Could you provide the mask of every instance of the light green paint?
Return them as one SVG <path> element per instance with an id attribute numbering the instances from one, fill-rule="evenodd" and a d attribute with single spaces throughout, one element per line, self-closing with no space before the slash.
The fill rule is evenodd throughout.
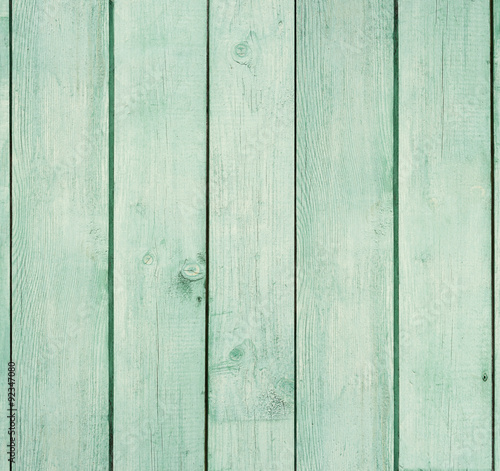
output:
<path id="1" fill-rule="evenodd" d="M 207 471 L 293 471 L 296 450 L 297 470 L 394 471 L 394 451 L 400 450 L 400 470 L 491 470 L 492 421 L 491 320 L 490 44 L 488 0 L 399 0 L 399 69 L 394 71 L 394 1 L 300 0 L 209 1 L 201 0 L 115 1 L 112 25 L 106 1 L 20 0 L 13 3 L 13 273 L 14 359 L 18 365 L 19 421 L 19 470 L 109 470 L 108 389 L 108 246 L 114 255 L 114 470 L 204 470 L 205 453 L 205 394 L 209 394 Z M 8 4 L 0 6 L 0 355 L 6 379 L 9 321 L 9 43 Z M 399 248 L 400 396 L 394 398 L 394 264 L 395 242 Z M 114 187 L 108 188 L 109 47 L 114 55 Z M 297 381 L 294 385 L 294 138 L 297 142 Z M 393 231 L 393 145 L 399 141 L 399 237 Z M 209 280 L 209 391 L 205 391 L 205 289 Z M 400 435 L 394 438 L 394 409 L 400 412 Z M 294 388 L 297 395 L 297 440 L 294 444 Z M 399 135 L 393 136 L 396 123 L 393 106 L 399 109 Z M 297 94 L 294 98 L 294 54 L 297 58 Z M 108 240 L 109 216 L 113 218 L 114 239 Z M 495 1 L 495 25 L 498 32 L 500 5 Z M 209 218 L 209 260 L 206 245 L 207 209 Z M 499 239 L 500 216 L 496 215 L 495 233 Z M 114 214 L 107 208 L 111 189 Z M 0 470 L 8 470 L 5 455 Z"/>
<path id="2" fill-rule="evenodd" d="M 402 469 L 491 469 L 491 422 L 492 394 L 491 371 L 491 244 L 489 6 L 489 1 L 401 0 L 399 11 L 400 65 L 399 75 L 400 143 L 399 187 L 400 201 L 400 421 L 400 461 Z M 489 377 L 483 382 L 483 373 Z"/>
<path id="3" fill-rule="evenodd" d="M 206 1 L 146 0 L 139 2 L 124 0 L 114 4 L 115 101 L 115 149 L 114 285 L 115 327 L 114 462 L 116 470 L 204 470 L 205 380 L 205 284 L 206 222 Z"/>
<path id="4" fill-rule="evenodd" d="M 292 0 L 259 0 L 252 2 L 234 2 L 218 1 L 210 3 L 210 108 L 209 255 L 209 394 L 208 467 L 213 471 L 292 470 L 294 460 L 294 163 L 294 4 Z"/>
<path id="5" fill-rule="evenodd" d="M 9 175 L 9 73 L 9 6 L 7 0 L 0 3 L 0 364 L 7 380 L 7 365 L 10 360 L 10 271 L 10 240 Z M 0 428 L 2 435 L 1 445 L 3 454 L 0 461 L 0 471 L 5 471 L 9 469 L 8 457 L 6 453 L 9 440 L 7 433 L 10 423 L 5 412 L 8 406 L 7 394 L 3 394 L 4 400 L 0 422 Z M 5 393 L 7 387 L 5 379 Z"/>
<path id="6" fill-rule="evenodd" d="M 204 465 L 205 379 L 205 270 L 206 106 L 206 6 L 205 1 L 147 0 L 140 3 L 129 1 L 116 2 L 114 10 L 115 96 L 115 261 L 114 272 L 115 336 L 114 461 L 116 469 L 173 470 L 202 470 Z"/>
<path id="7" fill-rule="evenodd" d="M 18 375 L 18 469 L 43 471 L 47 470 L 90 471 L 107 469 L 108 461 L 107 285 L 108 209 L 107 87 L 108 83 L 108 16 L 107 3 L 95 0 L 83 2 L 20 0 L 13 3 L 13 157 L 13 347 Z"/>
<path id="8" fill-rule="evenodd" d="M 393 215 L 392 171 L 393 163 L 393 2 L 384 0 L 355 2 L 318 0 L 312 1 L 298 0 L 297 179 L 297 288 L 298 292 L 297 365 L 297 470 L 391 470 L 393 465 Z"/>
<path id="9" fill-rule="evenodd" d="M 497 372 L 500 365 L 500 253 L 500 154 L 500 54 L 500 5 L 498 1 L 494 3 L 493 32 L 493 46 L 494 60 L 493 65 L 494 75 L 493 79 L 494 105 L 493 113 L 494 133 L 494 164 L 493 173 L 495 181 L 494 196 L 494 218 L 495 258 L 494 262 L 495 274 L 495 310 L 494 314 L 495 330 L 495 367 Z M 495 465 L 496 469 L 500 469 L 500 380 L 495 377 L 495 439 L 494 447 Z"/>

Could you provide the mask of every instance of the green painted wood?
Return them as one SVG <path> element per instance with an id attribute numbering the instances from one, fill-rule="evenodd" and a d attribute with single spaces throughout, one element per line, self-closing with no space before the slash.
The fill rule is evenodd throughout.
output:
<path id="1" fill-rule="evenodd" d="M 114 462 L 116 470 L 202 470 L 204 466 L 205 376 L 206 136 L 206 1 L 146 0 L 139 2 L 117 1 L 114 8 L 115 94 L 115 132 L 114 303 L 115 309 Z"/>
<path id="2" fill-rule="evenodd" d="M 19 433 L 18 456 L 21 470 L 108 470 L 108 372 L 107 343 L 108 305 L 107 301 L 108 195 L 107 97 L 108 91 L 108 2 L 93 0 L 83 2 L 20 0 L 13 3 L 13 255 L 12 274 L 13 278 L 14 354 L 18 369 Z"/>
<path id="3" fill-rule="evenodd" d="M 210 2 L 210 97 L 209 248 L 209 389 L 208 466 L 210 470 L 291 470 L 294 462 L 294 154 L 294 2 L 290 0 L 259 0 L 251 2 Z"/>
<path id="4" fill-rule="evenodd" d="M 495 284 L 494 288 L 495 306 L 494 317 L 495 339 L 495 372 L 499 371 L 500 361 L 500 246 L 500 130 L 500 6 L 497 2 L 493 2 L 493 16 L 491 19 L 493 46 L 492 52 L 494 53 L 493 70 L 494 73 L 492 86 L 493 86 L 493 117 L 494 149 L 493 173 L 495 183 L 494 194 L 494 239 L 495 245 L 494 276 Z M 500 379 L 495 374 L 495 396 L 494 447 L 495 467 L 500 470 Z"/>
<path id="5" fill-rule="evenodd" d="M 491 469 L 492 386 L 491 379 L 491 244 L 489 2 L 485 0 L 420 0 L 399 0 L 400 68 L 399 72 L 400 148 L 399 184 L 400 204 L 400 423 L 400 469 Z"/>
<path id="6" fill-rule="evenodd" d="M 7 365 L 10 360 L 10 254 L 10 210 L 9 171 L 10 167 L 9 122 L 9 4 L 6 0 L 0 3 L 0 363 L 7 374 Z M 0 429 L 3 434 L 0 441 L 3 451 L 7 451 L 7 446 L 9 439 L 7 432 L 10 422 L 7 417 L 8 414 L 2 413 L 0 417 Z M 5 453 L 0 461 L 0 471 L 5 471 L 9 469 L 8 457 Z M 8 408 L 7 398 L 3 404 L 3 412 Z"/>
<path id="7" fill-rule="evenodd" d="M 392 190 L 393 148 L 393 2 L 385 0 L 352 2 L 341 0 L 299 0 L 297 20 L 297 278 L 297 470 L 349 469 L 370 470 L 393 470 L 393 194 Z"/>

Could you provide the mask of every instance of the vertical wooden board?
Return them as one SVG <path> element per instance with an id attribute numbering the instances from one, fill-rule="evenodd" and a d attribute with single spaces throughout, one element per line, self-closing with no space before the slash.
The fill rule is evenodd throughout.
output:
<path id="1" fill-rule="evenodd" d="M 9 3 L 5 0 L 0 3 L 0 365 L 7 374 L 7 365 L 10 360 L 10 194 L 9 185 L 10 163 L 9 108 Z M 7 417 L 8 414 L 1 413 L 0 428 L 2 435 L 0 442 L 1 449 L 5 452 L 10 441 L 7 433 L 10 423 Z M 0 462 L 0 471 L 7 471 L 9 467 L 8 456 L 4 454 Z M 4 412 L 8 407 L 7 398 L 2 404 Z"/>
<path id="2" fill-rule="evenodd" d="M 491 79 L 493 106 L 492 126 L 491 130 L 494 147 L 492 149 L 494 158 L 493 163 L 494 187 L 494 234 L 494 279 L 495 283 L 494 290 L 494 315 L 495 343 L 494 347 L 495 357 L 495 372 L 499 371 L 500 361 L 500 246 L 500 174 L 500 6 L 497 1 L 491 1 L 490 22 L 492 40 L 490 56 L 493 60 L 492 69 L 493 75 Z M 494 427 L 494 465 L 496 469 L 500 469 L 500 378 L 495 374 L 495 399 L 494 404 L 495 408 L 493 412 L 495 416 Z"/>
<path id="3" fill-rule="evenodd" d="M 385 0 L 350 2 L 342 0 L 298 0 L 297 21 L 297 395 L 297 469 L 311 471 L 328 469 L 393 470 L 393 201 L 393 2 Z"/>
<path id="4" fill-rule="evenodd" d="M 108 470 L 108 383 L 107 332 L 108 168 L 107 124 L 108 78 L 108 10 L 106 2 L 95 0 L 76 2 L 65 0 L 20 0 L 13 3 L 13 265 L 13 348 L 18 370 L 18 467 L 27 470 Z"/>
<path id="5" fill-rule="evenodd" d="M 399 71 L 400 149 L 399 183 L 400 197 L 400 462 L 400 469 L 491 470 L 492 385 L 491 380 L 491 240 L 489 11 L 489 1 L 399 0 L 400 67 Z"/>
<path id="6" fill-rule="evenodd" d="M 294 462 L 294 107 L 294 2 L 290 0 L 266 0 L 230 2 L 222 0 L 210 3 L 209 86 L 209 134 L 210 138 L 209 213 L 210 228 L 209 237 L 209 387 L 208 464 L 209 470 L 291 470 Z"/>
<path id="7" fill-rule="evenodd" d="M 121 0 L 114 5 L 115 129 L 114 301 L 115 310 L 114 461 L 116 469 L 173 470 L 202 470 L 204 466 L 205 380 L 205 267 L 206 241 L 206 45 L 207 17 L 205 0 L 180 1 L 176 0 Z"/>

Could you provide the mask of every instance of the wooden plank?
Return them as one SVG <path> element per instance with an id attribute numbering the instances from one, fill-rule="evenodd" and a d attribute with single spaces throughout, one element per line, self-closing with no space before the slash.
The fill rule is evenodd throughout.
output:
<path id="1" fill-rule="evenodd" d="M 206 0 L 147 0 L 139 1 L 117 1 L 114 8 L 115 50 L 115 223 L 114 232 L 115 268 L 114 273 L 115 339 L 114 461 L 116 469 L 173 470 L 204 470 L 205 379 L 205 317 L 206 191 Z"/>
<path id="2" fill-rule="evenodd" d="M 491 72 L 493 72 L 491 85 L 493 102 L 492 129 L 493 159 L 494 191 L 494 213 L 493 217 L 494 243 L 494 300 L 494 325 L 495 333 L 494 337 L 495 343 L 493 347 L 495 354 L 495 373 L 499 371 L 500 365 L 500 244 L 500 127 L 500 5 L 496 2 L 491 2 L 490 18 L 491 50 L 493 62 Z M 494 468 L 500 469 L 500 378 L 495 374 L 495 399 L 493 412 L 495 417 L 494 424 Z"/>
<path id="3" fill-rule="evenodd" d="M 20 0 L 13 3 L 13 254 L 12 274 L 13 278 L 14 356 L 18 367 L 19 437 L 19 469 L 46 470 L 108 470 L 108 373 L 107 342 L 108 308 L 107 297 L 108 203 L 108 138 L 107 134 L 108 70 L 108 2 L 93 0 L 83 2 Z"/>
<path id="4" fill-rule="evenodd" d="M 7 365 L 10 360 L 10 195 L 9 184 L 10 162 L 9 113 L 9 67 L 10 63 L 9 56 L 9 4 L 6 0 L 0 3 L 0 363 L 7 373 Z M 2 413 L 0 421 L 0 429 L 3 433 L 1 443 L 3 451 L 8 451 L 7 447 L 10 443 L 8 433 L 10 421 L 7 417 L 8 414 Z M 0 462 L 0 471 L 5 471 L 9 469 L 8 455 L 4 455 Z M 6 400 L 2 405 L 4 410 L 9 406 Z"/>
<path id="5" fill-rule="evenodd" d="M 489 1 L 399 0 L 400 68 L 399 72 L 400 150 L 400 334 L 400 469 L 491 469 L 492 386 L 491 377 L 491 240 L 489 12 Z"/>
<path id="6" fill-rule="evenodd" d="M 209 392 L 208 465 L 210 470 L 293 470 L 294 455 L 294 135 L 294 0 L 257 0 L 252 2 L 212 2 L 210 6 L 210 39 L 209 58 L 210 79 L 209 113 L 210 157 L 209 192 L 210 203 L 209 264 Z"/>
<path id="7" fill-rule="evenodd" d="M 393 2 L 387 0 L 348 2 L 341 0 L 298 0 L 297 22 L 297 258 L 297 470 L 360 469 L 391 470 L 393 465 L 393 195 L 392 189 L 393 151 Z"/>

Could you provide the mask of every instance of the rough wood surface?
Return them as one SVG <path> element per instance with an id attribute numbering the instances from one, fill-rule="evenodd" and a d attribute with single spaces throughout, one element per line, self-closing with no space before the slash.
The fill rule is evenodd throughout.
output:
<path id="1" fill-rule="evenodd" d="M 495 245 L 494 276 L 495 284 L 494 288 L 495 304 L 494 320 L 495 336 L 495 372 L 499 371 L 500 365 L 500 254 L 500 4 L 494 1 L 493 6 L 492 29 L 493 48 L 491 52 L 494 52 L 493 63 L 493 82 L 490 84 L 493 88 L 493 117 L 494 151 L 493 173 L 495 182 L 494 195 L 494 237 Z M 496 469 L 500 469 L 500 380 L 495 374 L 495 410 L 492 412 L 495 414 L 494 445 L 494 453 L 495 461 L 494 465 Z"/>
<path id="2" fill-rule="evenodd" d="M 115 311 L 114 462 L 116 470 L 204 470 L 205 379 L 205 336 L 206 142 L 206 0 L 145 0 L 138 2 L 126 0 L 114 3 L 115 96 L 115 134 L 114 301 Z"/>
<path id="3" fill-rule="evenodd" d="M 392 181 L 393 155 L 393 2 L 384 0 L 355 2 L 320 0 L 298 0 L 297 75 L 297 277 L 298 303 L 297 310 L 297 470 L 391 470 L 393 465 L 393 366 L 392 362 L 393 300 L 393 204 Z"/>
<path id="4" fill-rule="evenodd" d="M 9 171 L 10 167 L 9 122 L 9 2 L 4 0 L 0 4 L 0 364 L 7 379 L 7 365 L 10 360 L 10 234 L 10 210 Z M 4 401 L 0 418 L 0 428 L 2 435 L 0 442 L 2 449 L 0 464 L 0 471 L 6 471 L 10 468 L 5 448 L 9 442 L 7 431 L 10 423 L 5 412 L 8 406 L 7 400 Z"/>
<path id="5" fill-rule="evenodd" d="M 399 72 L 400 148 L 399 192 L 400 196 L 400 412 L 400 463 L 402 469 L 491 470 L 492 383 L 491 378 L 491 242 L 489 4 L 488 0 L 419 0 L 399 0 L 400 68 Z"/>
<path id="6" fill-rule="evenodd" d="M 251 2 L 210 2 L 210 96 L 209 133 L 210 137 L 209 276 L 210 325 L 209 338 L 209 470 L 293 470 L 294 455 L 294 135 L 294 2 L 290 0 L 258 0 Z"/>
<path id="7" fill-rule="evenodd" d="M 20 470 L 108 471 L 114 470 L 264 471 L 485 471 L 500 467 L 500 419 L 492 414 L 500 405 L 500 380 L 492 381 L 492 347 L 500 366 L 500 245 L 500 101 L 500 2 L 493 0 L 110 0 L 19 0 L 10 3 L 0 3 L 0 348 L 6 412 L 9 339 L 10 278 L 12 273 L 13 358 L 17 365 L 17 461 Z M 0 418 L 1 446 L 7 443 L 7 412 Z M 0 471 L 9 470 L 6 453 L 1 452 Z"/>
<path id="8" fill-rule="evenodd" d="M 90 0 L 86 2 L 19 0 L 13 3 L 13 241 L 13 346 L 18 375 L 18 460 L 23 470 L 108 470 L 108 369 L 107 346 L 108 307 L 107 299 L 108 197 L 107 95 L 108 85 L 108 2 Z"/>

